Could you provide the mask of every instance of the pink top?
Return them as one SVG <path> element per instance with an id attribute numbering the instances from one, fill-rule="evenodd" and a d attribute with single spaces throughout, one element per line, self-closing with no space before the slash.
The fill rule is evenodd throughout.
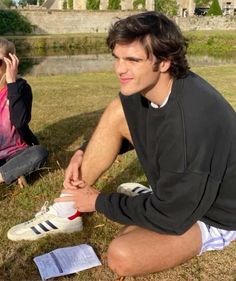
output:
<path id="1" fill-rule="evenodd" d="M 6 86 L 0 90 L 0 159 L 6 159 L 18 151 L 24 148 L 25 148 L 29 146 L 24 142 L 15 128 L 11 123 L 10 118 L 9 104 L 9 100 L 7 98 L 7 86 Z"/>

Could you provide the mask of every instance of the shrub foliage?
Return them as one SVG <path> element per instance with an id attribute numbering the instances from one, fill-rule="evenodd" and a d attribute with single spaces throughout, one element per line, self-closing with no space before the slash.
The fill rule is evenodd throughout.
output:
<path id="1" fill-rule="evenodd" d="M 214 15 L 212 16 L 222 15 L 222 11 L 219 4 L 218 0 L 213 0 L 213 1 L 207 13 L 207 17 L 208 16 Z"/>
<path id="2" fill-rule="evenodd" d="M 119 10 L 121 8 L 120 1 L 121 0 L 109 0 L 108 7 L 108 9 L 115 10 Z"/>
<path id="3" fill-rule="evenodd" d="M 98 10 L 100 5 L 100 0 L 87 0 L 86 3 L 86 8 L 89 10 Z"/>
<path id="4" fill-rule="evenodd" d="M 20 34 L 31 33 L 32 31 L 32 27 L 30 23 L 24 16 L 20 15 L 17 11 L 5 10 L 0 10 L 0 34 L 4 35 L 5 34 Z"/>
<path id="5" fill-rule="evenodd" d="M 168 16 L 172 16 L 177 15 L 177 11 L 178 7 L 176 0 L 168 0 L 170 1 L 162 0 L 155 0 L 155 10 L 158 11 L 159 11 L 167 15 Z"/>

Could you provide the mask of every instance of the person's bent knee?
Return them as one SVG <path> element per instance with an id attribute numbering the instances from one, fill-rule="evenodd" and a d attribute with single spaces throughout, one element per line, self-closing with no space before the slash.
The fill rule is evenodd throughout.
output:
<path id="1" fill-rule="evenodd" d="M 39 166 L 43 165 L 46 161 L 48 157 L 48 150 L 42 146 L 40 145 L 34 145 L 36 146 L 32 146 L 31 149 L 33 150 L 33 154 L 32 159 L 34 159 L 35 162 L 39 163 Z"/>
<path id="2" fill-rule="evenodd" d="M 108 265 L 111 270 L 120 276 L 128 276 L 132 275 L 132 262 L 128 247 L 125 247 L 121 241 L 122 240 L 118 238 L 114 240 L 113 240 L 109 246 L 107 254 Z"/>

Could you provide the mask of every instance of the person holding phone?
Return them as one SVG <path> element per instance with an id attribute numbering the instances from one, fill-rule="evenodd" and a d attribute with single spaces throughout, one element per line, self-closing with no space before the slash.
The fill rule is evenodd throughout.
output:
<path id="1" fill-rule="evenodd" d="M 46 148 L 42 147 L 39 143 L 35 135 L 33 134 L 28 125 L 31 119 L 32 97 L 32 93 L 31 88 L 27 81 L 21 78 L 17 78 L 19 60 L 16 55 L 15 47 L 13 43 L 4 38 L 0 38 L 0 183 L 10 184 L 17 179 L 21 187 L 27 184 L 25 176 L 36 170 L 44 164 L 48 156 L 48 152 Z"/>

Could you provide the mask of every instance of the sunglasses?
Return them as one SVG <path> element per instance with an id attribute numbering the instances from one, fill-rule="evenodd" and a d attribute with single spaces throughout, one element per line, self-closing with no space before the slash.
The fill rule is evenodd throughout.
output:
<path id="1" fill-rule="evenodd" d="M 3 59 L 0 59 L 0 67 L 3 65 L 4 61 Z"/>

